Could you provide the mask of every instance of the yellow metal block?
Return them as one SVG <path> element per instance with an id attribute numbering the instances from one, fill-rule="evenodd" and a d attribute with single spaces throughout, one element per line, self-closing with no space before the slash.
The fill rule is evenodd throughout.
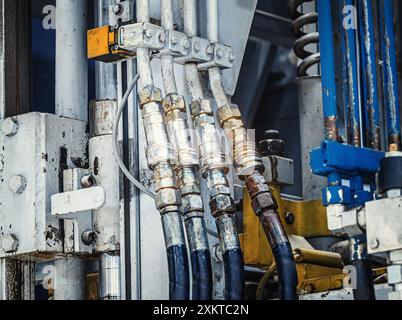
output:
<path id="1" fill-rule="evenodd" d="M 315 293 L 328 291 L 333 290 L 341 289 L 343 286 L 343 281 L 346 276 L 347 275 L 342 273 L 342 269 L 325 267 L 316 265 L 299 263 L 296 266 L 299 280 L 298 291 L 301 293 Z"/>
<path id="2" fill-rule="evenodd" d="M 104 26 L 89 30 L 87 34 L 88 48 L 88 59 L 101 59 L 111 54 L 110 47 L 114 42 L 114 33 L 111 33 L 109 26 Z"/>
<path id="3" fill-rule="evenodd" d="M 279 208 L 279 214 L 282 222 L 288 234 L 301 236 L 305 238 L 319 236 L 329 236 L 330 234 L 327 228 L 327 220 L 325 208 L 322 205 L 320 200 L 304 202 L 300 202 L 285 200 L 281 200 L 279 187 L 274 187 L 270 189 L 277 200 Z M 272 253 L 263 230 L 258 219 L 254 213 L 251 204 L 251 199 L 247 191 L 244 191 L 243 212 L 243 234 L 241 238 L 241 242 L 244 254 L 245 264 L 250 265 L 263 267 L 270 266 L 273 261 Z M 294 220 L 292 224 L 286 223 L 286 217 L 287 213 L 293 214 Z"/>
<path id="4" fill-rule="evenodd" d="M 132 57 L 136 53 L 123 50 L 113 50 L 117 42 L 116 35 L 115 31 L 111 31 L 109 26 L 103 26 L 93 29 L 89 30 L 87 33 L 87 54 L 88 58 L 108 63 L 109 62 L 114 62 Z"/>

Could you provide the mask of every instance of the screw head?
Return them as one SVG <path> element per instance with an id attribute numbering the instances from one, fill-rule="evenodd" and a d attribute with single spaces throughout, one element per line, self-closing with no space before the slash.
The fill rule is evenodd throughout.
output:
<path id="1" fill-rule="evenodd" d="M 115 4 L 117 5 L 112 6 L 112 12 L 116 15 L 121 15 L 122 11 L 123 11 L 123 7 L 119 4 Z"/>
<path id="2" fill-rule="evenodd" d="M 9 188 L 12 192 L 17 194 L 21 194 L 25 191 L 27 184 L 26 178 L 22 176 L 16 175 L 11 178 L 9 182 Z"/>
<path id="3" fill-rule="evenodd" d="M 285 220 L 288 225 L 293 225 L 295 221 L 295 217 L 293 213 L 289 212 L 287 212 L 285 216 Z"/>
<path id="4" fill-rule="evenodd" d="M 88 246 L 96 242 L 97 236 L 96 232 L 95 232 L 92 230 L 88 230 L 84 232 L 83 231 L 81 238 L 83 243 Z"/>
<path id="5" fill-rule="evenodd" d="M 166 41 L 166 34 L 165 33 L 161 33 L 159 36 L 159 41 L 163 43 L 164 42 Z"/>
<path id="6" fill-rule="evenodd" d="M 223 57 L 224 53 L 222 49 L 218 49 L 216 53 L 216 56 L 220 59 Z"/>
<path id="7" fill-rule="evenodd" d="M 182 42 L 182 47 L 187 50 L 190 48 L 190 44 L 188 40 L 187 39 L 183 39 Z"/>
<path id="8" fill-rule="evenodd" d="M 148 38 L 151 38 L 154 34 L 153 30 L 149 29 L 148 28 L 145 32 L 145 36 Z"/>
<path id="9" fill-rule="evenodd" d="M 17 251 L 18 245 L 18 241 L 17 237 L 13 234 L 7 234 L 2 238 L 1 247 L 5 253 L 13 253 Z"/>
<path id="10" fill-rule="evenodd" d="M 199 52 L 201 50 L 201 46 L 199 42 L 195 42 L 193 48 L 194 46 L 194 50 L 197 52 Z"/>
<path id="11" fill-rule="evenodd" d="M 6 118 L 1 124 L 1 130 L 5 136 L 10 137 L 15 135 L 18 131 L 18 123 L 16 119 L 14 118 Z"/>
<path id="12" fill-rule="evenodd" d="M 375 239 L 371 239 L 369 243 L 370 248 L 374 250 L 378 248 L 380 244 L 378 239 L 374 238 Z"/>

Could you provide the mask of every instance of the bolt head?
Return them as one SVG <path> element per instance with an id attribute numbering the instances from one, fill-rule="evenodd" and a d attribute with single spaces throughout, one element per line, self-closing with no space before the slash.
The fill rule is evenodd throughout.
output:
<path id="1" fill-rule="evenodd" d="M 206 52 L 209 56 L 210 55 L 213 53 L 213 47 L 211 45 L 208 45 L 207 49 L 206 47 Z"/>
<path id="2" fill-rule="evenodd" d="M 178 42 L 177 38 L 174 36 L 172 36 L 170 40 L 170 41 L 172 45 L 176 45 Z"/>
<path id="3" fill-rule="evenodd" d="M 199 42 L 195 42 L 194 45 L 194 49 L 197 53 L 198 52 L 201 50 L 201 46 Z"/>
<path id="4" fill-rule="evenodd" d="M 16 175 L 11 178 L 9 182 L 9 188 L 12 192 L 17 194 L 21 194 L 25 191 L 27 184 L 26 178 L 22 176 Z"/>
<path id="5" fill-rule="evenodd" d="M 154 34 L 153 30 L 149 29 L 148 28 L 145 32 L 145 36 L 148 38 L 151 38 Z"/>
<path id="6" fill-rule="evenodd" d="M 112 12 L 116 15 L 120 15 L 122 13 L 123 9 L 123 7 L 119 4 L 115 4 L 117 5 L 113 5 L 112 8 Z"/>
<path id="7" fill-rule="evenodd" d="M 230 52 L 228 56 L 229 60 L 229 61 L 233 62 L 235 60 L 235 56 L 234 56 L 233 52 Z"/>
<path id="8" fill-rule="evenodd" d="M 163 43 L 166 41 L 166 34 L 165 33 L 161 33 L 159 36 L 159 41 Z"/>
<path id="9" fill-rule="evenodd" d="M 18 245 L 18 241 L 17 237 L 13 234 L 6 234 L 2 239 L 1 243 L 1 247 L 5 253 L 13 253 L 17 251 Z"/>
<path id="10" fill-rule="evenodd" d="M 183 39 L 182 42 L 182 46 L 185 50 L 189 50 L 190 48 L 190 41 L 189 43 L 188 39 Z"/>
<path id="11" fill-rule="evenodd" d="M 379 239 L 374 239 L 376 238 L 372 239 L 369 242 L 369 244 L 370 248 L 374 250 L 378 248 L 380 244 L 378 240 Z"/>
<path id="12" fill-rule="evenodd" d="M 216 56 L 220 59 L 224 56 L 224 53 L 222 49 L 218 49 L 216 52 Z"/>
<path id="13" fill-rule="evenodd" d="M 18 124 L 15 118 L 6 118 L 1 124 L 1 130 L 5 136 L 10 137 L 15 135 L 18 131 Z"/>

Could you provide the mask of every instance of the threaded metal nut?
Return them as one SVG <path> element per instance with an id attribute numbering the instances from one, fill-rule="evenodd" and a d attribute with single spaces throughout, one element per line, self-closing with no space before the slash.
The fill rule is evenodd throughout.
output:
<path id="1" fill-rule="evenodd" d="M 139 92 L 139 102 L 141 109 L 145 105 L 152 102 L 161 103 L 162 101 L 162 91 L 158 88 L 152 86 L 148 86 Z"/>
<path id="2" fill-rule="evenodd" d="M 168 94 L 163 100 L 163 106 L 165 113 L 166 114 L 167 114 L 175 110 L 178 110 L 182 112 L 186 112 L 186 106 L 185 102 L 184 97 L 176 94 Z"/>
<path id="3" fill-rule="evenodd" d="M 221 127 L 225 127 L 225 122 L 226 122 L 232 119 L 237 120 L 241 120 L 241 113 L 239 107 L 236 105 L 232 104 L 230 105 L 226 105 L 219 108 L 217 112 L 219 121 Z"/>

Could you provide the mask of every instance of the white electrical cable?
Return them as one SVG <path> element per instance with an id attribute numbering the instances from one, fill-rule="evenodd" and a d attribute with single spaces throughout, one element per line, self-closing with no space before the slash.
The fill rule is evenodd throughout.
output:
<path id="1" fill-rule="evenodd" d="M 126 104 L 129 97 L 137 83 L 141 75 L 137 74 L 132 81 L 129 86 L 118 107 L 118 112 L 117 112 L 113 127 L 113 149 L 116 160 L 120 168 L 129 181 L 134 184 L 137 188 L 150 197 L 154 199 L 156 194 L 147 188 L 136 179 L 129 171 L 122 160 L 118 148 L 118 129 L 120 120 Z"/>

